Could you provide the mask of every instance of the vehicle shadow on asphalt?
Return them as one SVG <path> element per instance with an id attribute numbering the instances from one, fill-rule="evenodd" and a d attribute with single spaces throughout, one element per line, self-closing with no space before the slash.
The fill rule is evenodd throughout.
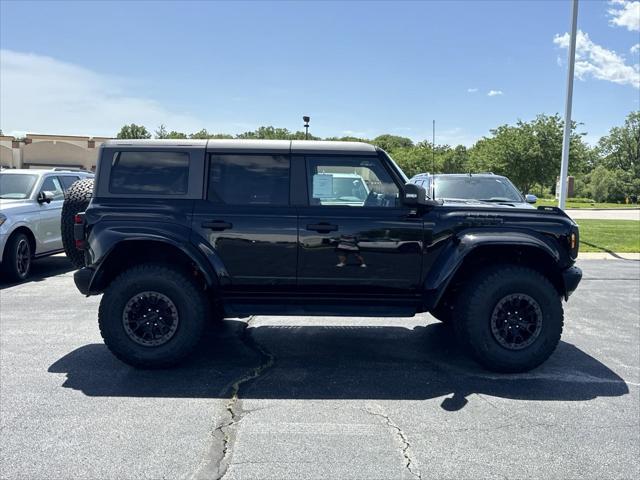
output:
<path id="1" fill-rule="evenodd" d="M 488 372 L 460 353 L 448 327 L 438 323 L 413 328 L 364 326 L 260 326 L 248 329 L 250 339 L 245 338 L 245 322 L 226 320 L 220 328 L 208 335 L 195 357 L 182 366 L 167 370 L 137 370 L 119 362 L 103 344 L 90 344 L 74 350 L 51 365 L 48 372 L 67 374 L 62 387 L 80 391 L 89 396 L 227 398 L 234 383 L 252 372 L 260 372 L 258 376 L 241 386 L 239 397 L 262 399 L 428 399 L 447 395 L 440 406 L 447 410 L 459 410 L 465 406 L 467 397 L 474 393 L 511 399 L 561 401 L 581 401 L 603 396 L 620 396 L 630 392 L 624 380 L 605 365 L 569 343 L 561 342 L 553 356 L 542 366 L 526 374 L 505 375 Z"/>
<path id="2" fill-rule="evenodd" d="M 7 280 L 2 272 L 0 272 L 0 291 L 7 288 L 22 284 L 26 284 L 32 282 L 40 282 L 46 280 L 47 278 L 73 271 L 75 268 L 65 255 L 57 255 L 38 259 L 33 261 L 29 277 L 25 281 L 19 282 L 12 282 Z"/>

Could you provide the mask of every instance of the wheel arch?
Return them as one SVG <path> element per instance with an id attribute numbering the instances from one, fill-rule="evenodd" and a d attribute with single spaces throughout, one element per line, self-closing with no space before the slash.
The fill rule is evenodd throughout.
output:
<path id="1" fill-rule="evenodd" d="M 207 259 L 194 248 L 189 245 L 182 244 L 168 239 L 148 238 L 143 237 L 139 238 L 124 239 L 114 243 L 95 269 L 89 285 L 89 292 L 98 293 L 104 290 L 109 283 L 121 272 L 136 265 L 155 262 L 165 264 L 169 264 L 195 276 L 203 289 L 212 288 L 219 284 L 218 276 Z"/>
<path id="2" fill-rule="evenodd" d="M 471 274 L 481 268 L 502 264 L 510 264 L 526 266 L 539 272 L 549 279 L 560 295 L 566 298 L 567 294 L 560 265 L 562 261 L 562 253 L 553 245 L 543 239 L 529 235 L 512 234 L 507 237 L 496 235 L 472 235 L 467 238 L 463 237 L 458 241 L 453 243 L 442 253 L 434 264 L 425 282 L 425 310 L 431 310 L 437 307 L 441 301 L 460 287 Z"/>
<path id="3" fill-rule="evenodd" d="M 26 235 L 28 239 L 30 244 L 32 257 L 36 255 L 37 243 L 35 235 L 29 227 L 25 225 L 19 225 L 12 230 L 8 235 L 5 243 L 3 252 L 1 252 L 2 255 L 0 259 L 4 260 L 5 255 L 6 251 L 6 246 L 13 237 L 18 234 L 22 233 Z"/>

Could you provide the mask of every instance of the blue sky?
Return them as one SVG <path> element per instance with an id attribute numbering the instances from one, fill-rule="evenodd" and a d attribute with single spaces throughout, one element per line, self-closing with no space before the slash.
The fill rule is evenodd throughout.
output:
<path id="1" fill-rule="evenodd" d="M 566 77 L 566 39 L 560 37 L 569 30 L 570 5 L 569 1 L 281 2 L 98 2 L 19 2 L 1 0 L 0 7 L 0 127 L 6 133 L 24 132 L 113 136 L 124 122 L 142 123 L 152 130 L 163 122 L 167 128 L 189 132 L 205 128 L 214 132 L 238 133 L 265 124 L 301 130 L 303 113 L 311 115 L 312 133 L 322 136 L 397 134 L 420 140 L 431 137 L 431 119 L 437 122 L 437 143 L 470 145 L 498 125 L 532 118 L 538 113 L 563 113 Z M 620 0 L 611 2 L 581 0 L 579 14 L 578 71 L 574 93 L 574 119 L 583 123 L 590 143 L 621 123 L 630 111 L 639 108 L 640 56 L 640 2 Z"/>

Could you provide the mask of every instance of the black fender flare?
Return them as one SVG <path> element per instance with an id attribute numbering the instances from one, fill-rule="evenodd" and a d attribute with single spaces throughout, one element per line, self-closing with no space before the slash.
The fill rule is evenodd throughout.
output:
<path id="1" fill-rule="evenodd" d="M 543 235 L 536 232 L 521 232 L 517 231 L 503 232 L 483 232 L 474 231 L 466 232 L 455 238 L 444 248 L 430 269 L 424 281 L 424 307 L 426 311 L 435 307 L 441 299 L 450 283 L 468 256 L 479 248 L 487 246 L 497 246 L 534 248 L 548 256 L 550 260 L 558 266 L 558 273 L 562 270 L 561 266 L 566 260 L 567 255 L 559 249 L 557 244 Z M 561 293 L 566 296 L 566 291 Z"/>
<path id="2" fill-rule="evenodd" d="M 99 238 L 103 241 L 102 245 L 93 245 L 99 253 L 99 260 L 92 267 L 93 272 L 88 284 L 88 291 L 92 293 L 101 291 L 103 287 L 101 283 L 102 277 L 109 266 L 111 257 L 117 249 L 126 244 L 131 244 L 137 242 L 151 242 L 165 245 L 178 249 L 194 263 L 201 272 L 208 287 L 216 287 L 228 283 L 229 275 L 220 258 L 215 251 L 200 243 L 196 245 L 177 235 L 168 235 L 164 232 L 160 233 L 151 229 L 145 232 L 138 227 L 133 237 L 130 231 L 124 231 L 109 228 L 102 230 Z"/>

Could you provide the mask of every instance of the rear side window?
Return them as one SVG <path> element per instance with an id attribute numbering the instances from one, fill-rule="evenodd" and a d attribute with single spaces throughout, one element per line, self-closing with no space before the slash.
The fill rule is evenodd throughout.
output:
<path id="1" fill-rule="evenodd" d="M 185 152 L 145 151 L 143 152 L 119 152 L 115 154 L 112 163 L 109 189 L 110 193 L 122 194 L 184 195 L 188 192 L 189 154 Z"/>
<path id="2" fill-rule="evenodd" d="M 280 155 L 212 155 L 210 164 L 208 197 L 209 201 L 231 205 L 268 205 L 281 206 L 289 204 L 289 179 L 290 161 L 288 156 Z"/>
<path id="3" fill-rule="evenodd" d="M 79 180 L 79 177 L 75 176 L 61 176 L 60 179 L 65 192 L 66 191 L 67 191 L 75 181 Z"/>

